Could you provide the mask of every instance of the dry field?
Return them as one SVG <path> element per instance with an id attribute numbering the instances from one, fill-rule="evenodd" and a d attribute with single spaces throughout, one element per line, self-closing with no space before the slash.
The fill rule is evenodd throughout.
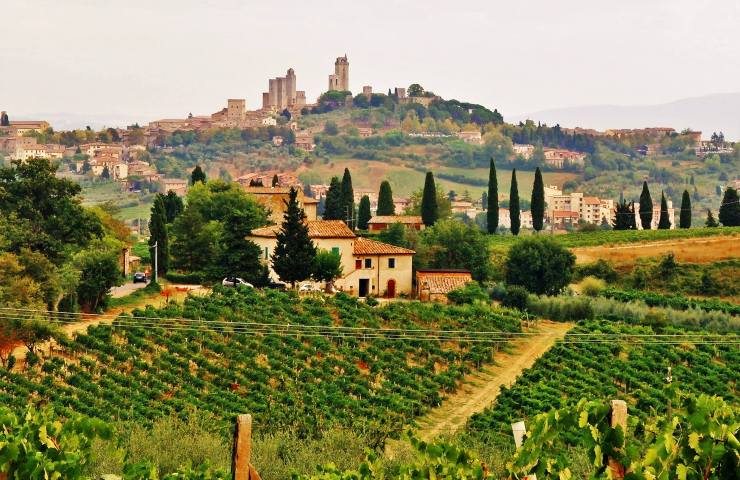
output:
<path id="1" fill-rule="evenodd" d="M 733 235 L 731 236 L 703 237 L 652 242 L 604 246 L 582 247 L 570 249 L 576 255 L 578 264 L 588 263 L 601 259 L 608 260 L 617 265 L 633 264 L 638 258 L 662 256 L 672 251 L 677 261 L 682 262 L 702 264 L 732 259 L 740 258 L 740 237 Z"/>

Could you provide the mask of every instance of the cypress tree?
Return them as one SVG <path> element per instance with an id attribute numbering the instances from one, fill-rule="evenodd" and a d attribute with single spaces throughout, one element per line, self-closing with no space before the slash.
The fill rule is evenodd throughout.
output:
<path id="1" fill-rule="evenodd" d="M 688 190 L 684 190 L 682 197 L 679 226 L 683 229 L 686 229 L 691 227 L 692 220 L 691 203 L 690 195 Z"/>
<path id="2" fill-rule="evenodd" d="M 532 194 L 531 199 L 531 208 L 530 206 L 534 230 L 538 232 L 542 230 L 544 222 L 545 201 L 544 194 L 544 185 L 541 171 L 539 167 L 536 167 Z"/>
<path id="3" fill-rule="evenodd" d="M 661 207 L 659 221 L 658 225 L 658 229 L 670 229 L 671 225 L 668 212 L 667 202 L 665 197 L 664 192 L 661 192 Z"/>
<path id="4" fill-rule="evenodd" d="M 509 211 L 511 227 L 511 231 L 513 235 L 518 235 L 521 223 L 520 216 L 520 207 L 518 189 L 516 174 L 516 169 L 513 169 L 511 182 L 509 206 Z"/>
<path id="5" fill-rule="evenodd" d="M 329 188 L 326 195 L 325 205 L 323 217 L 324 220 L 339 220 L 343 218 L 341 210 L 342 210 L 341 203 L 341 186 L 338 177 L 334 176 L 331 180 Z"/>
<path id="6" fill-rule="evenodd" d="M 371 213 L 370 200 L 368 196 L 364 195 L 361 199 L 359 204 L 358 211 L 358 221 L 357 228 L 364 230 L 368 230 L 368 223 L 371 218 Z"/>
<path id="7" fill-rule="evenodd" d="M 630 209 L 630 205 L 627 204 L 626 200 L 622 199 L 616 206 L 616 211 L 615 218 L 613 224 L 613 230 L 631 230 L 631 225 L 634 220 L 634 212 Z"/>
<path id="8" fill-rule="evenodd" d="M 494 161 L 491 157 L 490 163 L 489 174 L 488 191 L 483 194 L 486 195 L 487 221 L 487 229 L 488 233 L 495 234 L 499 223 L 498 188 L 497 181 L 497 175 Z"/>
<path id="9" fill-rule="evenodd" d="M 157 268 L 155 280 L 160 275 L 165 275 L 168 270 L 169 249 L 168 234 L 166 223 L 166 209 L 163 195 L 157 195 L 151 210 L 151 215 L 149 225 L 150 237 L 148 243 L 152 250 L 151 254 L 155 254 L 153 248 L 156 242 L 157 247 L 156 251 L 157 255 Z"/>
<path id="10" fill-rule="evenodd" d="M 196 166 L 191 173 L 191 185 L 195 185 L 197 182 L 206 183 L 206 176 L 204 172 L 201 168 L 200 165 L 196 165 Z"/>
<path id="11" fill-rule="evenodd" d="M 272 187 L 276 187 L 279 186 L 279 179 L 277 174 L 274 174 L 273 178 L 272 179 Z"/>
<path id="12" fill-rule="evenodd" d="M 728 186 L 725 190 L 721 205 L 719 211 L 719 220 L 723 226 L 729 227 L 732 226 L 740 226 L 740 201 L 737 190 Z"/>
<path id="13" fill-rule="evenodd" d="M 172 223 L 184 210 L 184 205 L 182 200 L 173 190 L 168 190 L 167 195 L 163 195 L 163 199 L 165 207 L 166 215 L 166 220 L 168 224 Z"/>
<path id="14" fill-rule="evenodd" d="M 637 214 L 635 207 L 634 200 L 632 203 L 631 201 L 631 206 L 630 210 L 631 214 L 629 217 L 630 223 L 630 229 L 633 230 L 637 230 L 637 224 L 636 220 Z"/>
<path id="15" fill-rule="evenodd" d="M 380 186 L 378 200 L 377 212 L 375 213 L 379 216 L 384 216 L 395 215 L 395 205 L 393 200 L 392 190 L 389 181 L 383 181 Z"/>
<path id="16" fill-rule="evenodd" d="M 488 193 L 484 191 L 481 196 L 481 203 L 483 210 L 486 210 L 487 212 L 488 206 Z"/>
<path id="17" fill-rule="evenodd" d="M 641 221 L 642 227 L 645 230 L 650 230 L 651 228 L 653 213 L 653 206 L 651 197 L 648 186 L 646 180 L 643 184 L 643 188 L 640 196 L 639 207 L 639 213 Z"/>
<path id="18" fill-rule="evenodd" d="M 282 281 L 289 282 L 294 289 L 296 282 L 308 279 L 311 275 L 313 262 L 316 255 L 316 248 L 309 236 L 308 227 L 305 221 L 306 217 L 302 208 L 298 205 L 296 188 L 291 187 L 281 230 L 277 234 L 277 244 L 271 257 L 273 269 Z"/>
<path id="19" fill-rule="evenodd" d="M 438 209 L 436 187 L 432 172 L 427 172 L 422 196 L 421 207 L 421 215 L 423 223 L 428 227 L 432 226 L 438 218 Z"/>
<path id="20" fill-rule="evenodd" d="M 713 227 L 718 227 L 718 224 L 716 220 L 713 215 L 712 211 L 708 209 L 707 210 L 707 218 L 705 223 L 706 227 L 715 228 Z"/>
<path id="21" fill-rule="evenodd" d="M 6 112 L 3 111 L 0 115 L 0 126 L 4 126 L 6 127 L 10 125 L 9 118 Z"/>
<path id="22" fill-rule="evenodd" d="M 105 165 L 103 170 L 100 177 L 107 180 L 111 178 L 110 171 L 108 165 Z"/>
<path id="23" fill-rule="evenodd" d="M 354 196 L 351 176 L 348 168 L 345 168 L 341 183 L 340 196 L 341 200 L 340 201 L 342 218 L 347 223 L 350 228 L 353 228 L 352 221 L 347 219 L 354 217 Z"/>

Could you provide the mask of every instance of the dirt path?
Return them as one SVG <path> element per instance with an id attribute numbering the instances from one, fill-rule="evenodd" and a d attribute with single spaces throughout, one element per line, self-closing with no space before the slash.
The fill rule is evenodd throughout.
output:
<path id="1" fill-rule="evenodd" d="M 462 428 L 470 417 L 491 405 L 499 393 L 502 386 L 510 386 L 523 371 L 532 366 L 537 359 L 553 346 L 556 340 L 564 337 L 573 324 L 543 321 L 530 331 L 542 333 L 542 336 L 517 340 L 510 353 L 502 352 L 496 355 L 494 359 L 497 365 L 489 366 L 465 378 L 463 387 L 442 402 L 441 406 L 417 420 L 420 426 L 415 434 L 423 440 L 430 440 L 441 434 L 455 432 Z"/>

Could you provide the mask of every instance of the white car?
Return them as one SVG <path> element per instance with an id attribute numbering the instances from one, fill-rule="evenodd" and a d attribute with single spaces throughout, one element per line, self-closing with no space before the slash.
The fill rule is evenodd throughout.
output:
<path id="1" fill-rule="evenodd" d="M 235 277 L 231 277 L 223 278 L 222 285 L 226 287 L 234 287 L 241 286 L 245 287 L 254 288 L 253 285 L 240 278 Z"/>
<path id="2" fill-rule="evenodd" d="M 310 292 L 315 291 L 315 289 L 313 285 L 308 283 L 304 283 L 299 287 L 299 291 L 302 292 Z"/>

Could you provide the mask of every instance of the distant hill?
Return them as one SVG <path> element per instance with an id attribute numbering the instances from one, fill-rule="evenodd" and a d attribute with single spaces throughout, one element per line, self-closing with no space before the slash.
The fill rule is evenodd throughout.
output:
<path id="1" fill-rule="evenodd" d="M 736 92 L 683 99 L 668 103 L 655 105 L 633 106 L 601 105 L 551 109 L 506 118 L 507 122 L 517 122 L 521 120 L 530 119 L 552 125 L 559 124 L 565 127 L 581 127 L 601 130 L 614 128 L 672 127 L 679 131 L 685 128 L 703 131 L 703 137 L 708 138 L 712 132 L 722 131 L 729 140 L 740 140 L 740 92 Z"/>

